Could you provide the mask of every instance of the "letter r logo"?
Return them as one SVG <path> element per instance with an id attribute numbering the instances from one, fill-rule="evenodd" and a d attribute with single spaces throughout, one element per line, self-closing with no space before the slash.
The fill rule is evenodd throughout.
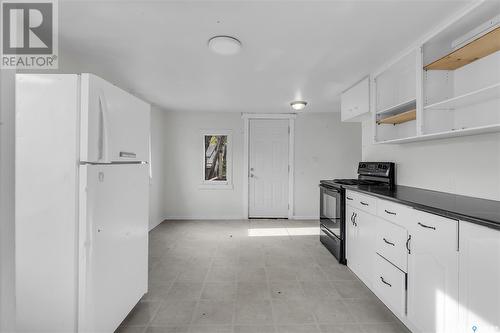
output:
<path id="1" fill-rule="evenodd" d="M 52 3 L 20 3 L 4 2 L 2 10 L 3 32 L 3 54 L 52 54 L 53 48 L 53 20 Z"/>

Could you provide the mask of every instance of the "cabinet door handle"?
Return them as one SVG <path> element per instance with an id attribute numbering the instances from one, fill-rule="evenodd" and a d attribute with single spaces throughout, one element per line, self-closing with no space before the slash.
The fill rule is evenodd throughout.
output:
<path id="1" fill-rule="evenodd" d="M 347 196 L 346 195 L 346 199 L 351 201 L 354 199 L 352 198 L 351 198 Z"/>
<path id="2" fill-rule="evenodd" d="M 411 235 L 409 235 L 406 242 L 406 247 L 409 255 L 410 253 L 411 255 L 411 251 L 409 246 L 410 246 Z"/>
<path id="3" fill-rule="evenodd" d="M 357 221 L 356 223 L 357 213 L 354 213 L 353 223 L 357 228 Z"/>
<path id="4" fill-rule="evenodd" d="M 362 201 L 360 203 L 365 206 L 369 206 L 369 204 Z"/>
<path id="5" fill-rule="evenodd" d="M 384 242 L 390 245 L 395 246 L 395 243 L 393 243 L 389 241 L 385 238 L 383 238 Z"/>
<path id="6" fill-rule="evenodd" d="M 382 282 L 390 287 L 392 287 L 392 285 L 386 281 L 384 279 L 381 275 L 380 278 Z"/>
<path id="7" fill-rule="evenodd" d="M 418 225 L 422 226 L 421 227 L 435 230 L 437 229 L 435 227 L 426 225 L 419 222 L 418 221 Z"/>
<path id="8" fill-rule="evenodd" d="M 356 213 L 353 212 L 350 219 L 352 221 L 350 222 L 354 224 L 353 217 L 354 219 L 354 214 Z"/>
<path id="9" fill-rule="evenodd" d="M 397 215 L 397 213 L 386 210 L 383 210 L 388 214 L 393 215 Z"/>

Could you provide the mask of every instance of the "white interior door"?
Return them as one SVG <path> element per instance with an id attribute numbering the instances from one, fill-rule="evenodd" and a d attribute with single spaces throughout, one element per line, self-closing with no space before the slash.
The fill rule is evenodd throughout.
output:
<path id="1" fill-rule="evenodd" d="M 80 226 L 80 232 L 82 248 L 80 252 L 80 305 L 79 332 L 85 333 L 89 332 L 112 333 L 147 290 L 148 258 L 148 167 L 144 164 L 122 164 L 120 165 L 87 165 L 80 168 L 82 184 L 82 206 L 85 207 Z"/>
<path id="2" fill-rule="evenodd" d="M 250 119 L 249 125 L 249 217 L 260 218 L 281 218 L 288 217 L 289 191 L 289 119 Z"/>

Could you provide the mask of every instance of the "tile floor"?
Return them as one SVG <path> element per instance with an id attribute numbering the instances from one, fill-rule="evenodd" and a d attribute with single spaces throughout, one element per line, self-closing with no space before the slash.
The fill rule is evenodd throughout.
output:
<path id="1" fill-rule="evenodd" d="M 126 318 L 117 332 L 122 333 L 269 333 L 331 333 L 335 332 L 362 333 L 385 333 L 408 332 L 387 308 L 344 266 L 338 264 L 330 253 L 318 242 L 318 221 L 258 220 L 238 220 L 234 221 L 165 221 L 150 233 L 150 258 L 149 291 Z"/>

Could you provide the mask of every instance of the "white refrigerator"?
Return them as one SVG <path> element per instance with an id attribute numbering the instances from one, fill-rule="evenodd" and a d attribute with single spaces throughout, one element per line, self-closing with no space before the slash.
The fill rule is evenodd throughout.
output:
<path id="1" fill-rule="evenodd" d="M 16 319 L 19 332 L 76 332 L 109 333 L 114 331 L 147 290 L 148 258 L 148 242 L 150 105 L 93 74 L 18 74 L 16 81 L 16 268 Z"/>

